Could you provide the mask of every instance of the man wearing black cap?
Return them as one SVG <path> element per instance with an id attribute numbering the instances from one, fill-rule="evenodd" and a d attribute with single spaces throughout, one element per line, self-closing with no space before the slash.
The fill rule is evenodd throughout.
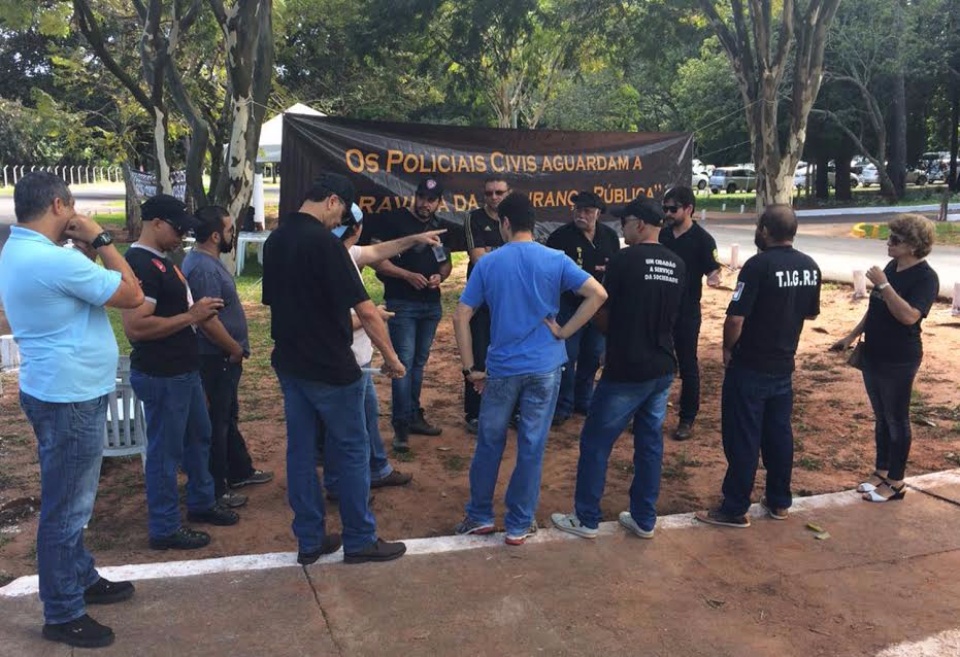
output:
<path id="1" fill-rule="evenodd" d="M 369 508 L 370 474 L 370 444 L 366 429 L 364 406 L 364 381 L 351 349 L 353 336 L 350 311 L 352 307 L 365 331 L 385 359 L 381 372 L 394 378 L 406 373 L 392 346 L 380 313 L 365 291 L 358 272 L 339 239 L 332 232 L 350 212 L 354 197 L 353 185 L 343 176 L 327 173 L 320 176 L 307 193 L 299 211 L 287 216 L 264 244 L 263 303 L 271 307 L 271 334 L 275 344 L 271 359 L 283 392 L 287 432 L 287 498 L 294 513 L 293 530 L 299 543 L 298 563 L 306 565 L 340 548 L 340 536 L 326 532 L 324 501 L 315 467 L 315 448 L 319 419 L 325 427 L 325 466 L 337 472 L 340 514 L 343 528 L 344 562 L 351 563 L 397 559 L 406 551 L 404 543 L 387 543 L 377 537 L 375 518 Z"/>
<path id="2" fill-rule="evenodd" d="M 685 265 L 678 256 L 657 241 L 664 216 L 660 204 L 645 198 L 638 198 L 616 213 L 620 217 L 627 248 L 616 255 L 608 265 L 604 282 L 609 300 L 593 320 L 607 335 L 607 361 L 581 433 L 574 512 L 570 514 L 554 513 L 551 520 L 558 529 L 586 538 L 597 537 L 608 461 L 615 442 L 628 424 L 633 421 L 634 449 L 634 476 L 630 491 L 630 509 L 619 514 L 619 524 L 638 537 L 652 539 L 656 522 L 656 502 L 659 494 L 663 446 L 662 429 L 670 387 L 676 367 L 672 336 L 685 288 Z"/>
<path id="3" fill-rule="evenodd" d="M 505 244 L 500 232 L 500 224 L 497 210 L 500 203 L 510 192 L 509 183 L 501 177 L 491 176 L 484 181 L 484 189 L 483 206 L 471 212 L 468 216 L 464 227 L 466 236 L 469 261 L 467 272 L 467 281 L 479 259 Z M 470 322 L 475 368 L 479 371 L 485 371 L 486 354 L 489 346 L 491 321 L 488 307 L 484 304 L 477 308 Z M 464 393 L 464 409 L 467 428 L 470 433 L 477 434 L 478 422 L 481 400 L 473 385 L 465 380 Z"/>
<path id="4" fill-rule="evenodd" d="M 599 217 L 607 208 L 602 199 L 593 192 L 582 191 L 572 197 L 574 204 L 574 220 L 555 230 L 548 238 L 546 246 L 563 251 L 585 271 L 597 280 L 602 282 L 607 262 L 620 250 L 620 242 L 616 231 L 600 222 Z M 562 375 L 560 392 L 554 419 L 554 426 L 559 426 L 575 412 L 584 414 L 588 411 L 594 388 L 594 381 L 605 348 L 603 334 L 593 325 L 589 323 L 566 340 L 568 360 Z M 563 325 L 573 316 L 582 299 L 572 292 L 568 292 L 563 295 L 557 321 Z"/>
<path id="5" fill-rule="evenodd" d="M 184 236 L 199 225 L 180 200 L 168 195 L 157 195 L 141 205 L 142 229 L 140 239 L 130 247 L 125 257 L 142 285 L 145 301 L 139 308 L 123 311 L 123 327 L 131 345 L 131 386 L 144 405 L 147 424 L 146 486 L 150 545 L 154 550 L 203 548 L 211 540 L 207 533 L 189 529 L 181 525 L 177 477 L 179 466 L 187 475 L 187 518 L 192 522 L 216 525 L 232 525 L 238 522 L 238 515 L 216 503 L 214 481 L 208 469 L 212 431 L 199 372 L 200 364 L 196 328 L 215 316 L 223 306 L 223 299 L 207 297 L 194 301 L 182 271 L 165 255 L 180 245 Z"/>
<path id="6" fill-rule="evenodd" d="M 765 495 L 760 503 L 772 519 L 786 520 L 792 501 L 791 484 L 793 460 L 793 438 L 791 420 L 793 404 L 792 374 L 795 366 L 795 356 L 804 321 L 818 316 L 821 284 L 821 273 L 815 261 L 792 246 L 797 229 L 796 215 L 789 205 L 770 205 L 758 219 L 754 242 L 761 252 L 747 260 L 740 273 L 723 328 L 723 361 L 726 368 L 722 391 L 722 435 L 724 451 L 728 466 L 722 486 L 723 499 L 719 507 L 695 514 L 698 520 L 705 523 L 737 528 L 750 527 L 748 515 L 759 460 L 762 455 L 766 473 Z"/>
<path id="7" fill-rule="evenodd" d="M 695 208 L 695 197 L 691 188 L 679 186 L 669 189 L 664 196 L 663 204 L 666 226 L 660 233 L 660 242 L 682 258 L 687 269 L 687 293 L 675 328 L 674 339 L 679 368 L 679 374 L 682 381 L 679 408 L 679 422 L 673 438 L 681 441 L 691 438 L 694 422 L 699 410 L 700 394 L 699 365 L 697 355 L 701 321 L 702 280 L 705 275 L 709 286 L 716 287 L 720 285 L 720 265 L 717 259 L 717 250 L 715 239 L 693 219 Z"/>
<path id="8" fill-rule="evenodd" d="M 387 308 L 394 316 L 389 323 L 390 336 L 399 357 L 407 371 L 406 376 L 392 381 L 392 422 L 395 434 L 393 448 L 397 452 L 407 451 L 409 434 L 436 436 L 443 430 L 426 422 L 420 400 L 424 371 L 442 313 L 440 285 L 450 275 L 452 268 L 449 250 L 443 246 L 430 247 L 424 244 L 419 244 L 397 256 L 374 265 L 378 276 L 384 285 L 384 298 Z M 377 238 L 384 242 L 442 228 L 436 215 L 443 193 L 442 184 L 436 179 L 428 176 L 417 185 L 413 207 L 400 208 L 381 218 Z"/>

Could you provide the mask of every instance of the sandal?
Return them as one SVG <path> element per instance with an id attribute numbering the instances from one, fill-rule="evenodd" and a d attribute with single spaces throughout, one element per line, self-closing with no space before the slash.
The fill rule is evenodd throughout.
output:
<path id="1" fill-rule="evenodd" d="M 861 483 L 857 486 L 856 491 L 862 493 L 868 493 L 873 491 L 886 482 L 886 478 L 877 471 L 875 470 L 867 481 Z"/>
<path id="2" fill-rule="evenodd" d="M 900 500 L 904 498 L 906 492 L 905 488 L 905 484 L 901 484 L 899 487 L 895 487 L 885 481 L 881 486 L 874 490 L 865 493 L 862 497 L 865 501 L 880 503 L 891 501 Z M 880 491 L 884 491 L 884 488 L 891 490 L 891 495 L 885 495 Z"/>

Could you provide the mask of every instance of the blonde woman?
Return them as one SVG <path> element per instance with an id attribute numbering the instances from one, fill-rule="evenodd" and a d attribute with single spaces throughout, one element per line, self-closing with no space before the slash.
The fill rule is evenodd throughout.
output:
<path id="1" fill-rule="evenodd" d="M 874 285 L 865 316 L 848 335 L 833 345 L 834 350 L 846 350 L 862 333 L 864 344 L 863 379 L 875 416 L 876 465 L 874 473 L 857 487 L 864 500 L 879 503 L 902 499 L 905 493 L 904 481 L 906 465 L 911 444 L 910 403 L 913 382 L 922 359 L 921 322 L 927 315 L 939 292 L 939 279 L 925 259 L 933 245 L 935 233 L 933 223 L 919 214 L 901 214 L 889 222 L 888 255 L 892 258 L 883 269 L 874 266 L 865 274 Z"/>

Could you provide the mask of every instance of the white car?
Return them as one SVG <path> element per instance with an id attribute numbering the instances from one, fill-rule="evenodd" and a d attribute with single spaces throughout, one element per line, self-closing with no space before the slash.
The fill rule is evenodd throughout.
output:
<path id="1" fill-rule="evenodd" d="M 875 165 L 871 164 L 867 164 L 863 168 L 861 175 L 861 182 L 865 188 L 875 184 L 879 184 L 879 174 Z M 928 180 L 926 172 L 915 168 L 907 168 L 905 183 L 922 186 L 927 184 Z"/>
<path id="2" fill-rule="evenodd" d="M 702 190 L 706 189 L 709 184 L 709 177 L 704 171 L 696 172 L 696 171 L 692 173 L 691 182 L 691 189 L 702 191 Z"/>

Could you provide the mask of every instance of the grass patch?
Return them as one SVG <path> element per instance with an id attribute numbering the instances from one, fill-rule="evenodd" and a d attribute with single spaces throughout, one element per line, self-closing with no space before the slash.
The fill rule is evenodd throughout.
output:
<path id="1" fill-rule="evenodd" d="M 441 456 L 441 461 L 445 469 L 451 472 L 463 472 L 469 465 L 469 460 L 461 455 L 453 454 L 445 454 Z"/>
<path id="2" fill-rule="evenodd" d="M 938 245 L 960 245 L 960 222 L 934 222 L 936 236 L 934 248 Z M 889 226 L 886 224 L 880 224 L 877 239 L 885 242 L 889 236 Z"/>
<path id="3" fill-rule="evenodd" d="M 806 455 L 797 460 L 797 466 L 802 469 L 810 471 L 820 471 L 823 467 L 823 463 L 820 459 L 807 455 Z"/>
<path id="4" fill-rule="evenodd" d="M 662 478 L 677 481 L 687 481 L 691 475 L 688 471 L 688 468 L 698 467 L 702 465 L 700 461 L 690 458 L 685 451 L 676 455 L 671 463 L 665 466 L 662 471 Z"/>
<path id="5" fill-rule="evenodd" d="M 415 461 L 415 453 L 412 451 L 407 451 L 405 452 L 393 452 L 392 457 L 395 461 L 407 463 Z"/>

